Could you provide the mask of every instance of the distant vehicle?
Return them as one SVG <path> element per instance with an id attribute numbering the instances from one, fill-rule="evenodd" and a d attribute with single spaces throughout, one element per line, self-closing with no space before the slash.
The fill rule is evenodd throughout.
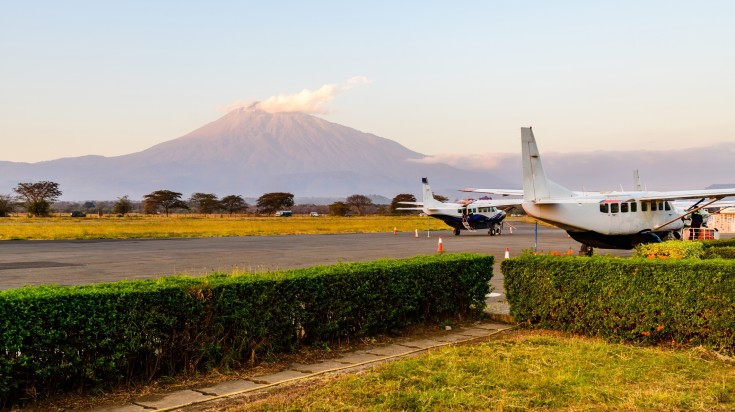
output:
<path id="1" fill-rule="evenodd" d="M 79 211 L 73 211 L 70 216 L 73 217 L 86 217 L 86 213 Z"/>
<path id="2" fill-rule="evenodd" d="M 280 217 L 291 217 L 292 215 L 292 211 L 277 211 L 275 214 L 275 216 Z"/>
<path id="3" fill-rule="evenodd" d="M 311 212 L 310 215 L 312 217 L 318 217 L 321 215 L 317 212 Z"/>

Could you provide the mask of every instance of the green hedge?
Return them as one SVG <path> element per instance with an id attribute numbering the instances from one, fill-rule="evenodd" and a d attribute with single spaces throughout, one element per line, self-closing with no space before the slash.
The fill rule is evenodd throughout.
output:
<path id="1" fill-rule="evenodd" d="M 483 310 L 494 257 L 474 254 L 450 254 L 366 263 L 344 264 L 256 275 L 252 274 L 237 275 L 215 274 L 202 278 L 168 277 L 153 281 L 134 281 L 75 287 L 32 287 L 0 292 L 0 405 L 13 405 L 23 400 L 71 390 L 100 389 L 215 367 L 236 367 L 262 356 L 298 349 L 302 345 L 345 338 L 397 331 L 411 324 L 462 316 L 473 316 Z"/>
<path id="2" fill-rule="evenodd" d="M 705 249 L 702 258 L 705 259 L 713 259 L 717 258 L 728 259 L 735 259 L 735 247 L 731 246 L 721 246 L 719 247 L 712 247 Z"/>
<path id="3" fill-rule="evenodd" d="M 735 353 L 735 262 L 724 260 L 673 259 L 625 259 L 604 257 L 582 258 L 526 255 L 517 258 L 504 260 L 501 265 L 511 313 L 517 321 L 526 323 L 533 327 L 553 329 L 617 340 L 654 343 L 671 341 L 691 345 L 703 345 L 729 353 Z"/>

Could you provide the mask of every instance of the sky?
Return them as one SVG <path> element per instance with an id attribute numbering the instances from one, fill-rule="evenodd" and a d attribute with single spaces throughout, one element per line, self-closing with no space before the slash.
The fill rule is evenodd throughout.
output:
<path id="1" fill-rule="evenodd" d="M 32 162 L 92 154 L 110 156 L 129 154 L 181 136 L 224 115 L 228 109 L 258 102 L 264 110 L 302 110 L 334 122 L 396 141 L 415 151 L 459 163 L 466 158 L 480 163 L 498 153 L 519 153 L 520 126 L 533 126 L 542 152 L 680 149 L 735 141 L 735 24 L 735 1 L 592 1 L 374 1 L 370 2 L 302 1 L 42 1 L 7 1 L 0 3 L 0 161 Z"/>

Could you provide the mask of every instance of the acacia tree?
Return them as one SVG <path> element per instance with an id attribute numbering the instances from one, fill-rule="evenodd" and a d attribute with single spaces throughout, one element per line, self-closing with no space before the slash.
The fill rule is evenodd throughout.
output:
<path id="1" fill-rule="evenodd" d="M 349 206 L 347 206 L 344 202 L 338 201 L 329 205 L 329 212 L 331 215 L 338 216 L 345 216 L 349 210 Z"/>
<path id="2" fill-rule="evenodd" d="M 441 202 L 446 202 L 450 199 L 448 197 L 438 194 L 433 194 L 434 199 Z"/>
<path id="3" fill-rule="evenodd" d="M 189 203 L 194 206 L 197 211 L 205 215 L 213 212 L 220 208 L 220 202 L 215 194 L 211 193 L 198 193 L 200 192 L 190 195 Z"/>
<path id="4" fill-rule="evenodd" d="M 16 198 L 11 195 L 0 195 L 0 217 L 6 217 L 15 210 L 16 203 Z"/>
<path id="5" fill-rule="evenodd" d="M 345 204 L 351 207 L 355 208 L 358 214 L 362 214 L 362 212 L 366 207 L 374 205 L 372 201 L 368 196 L 357 194 L 355 194 L 350 196 L 346 199 Z"/>
<path id="6" fill-rule="evenodd" d="M 117 199 L 117 201 L 113 207 L 113 213 L 123 215 L 123 216 L 129 213 L 133 210 L 133 206 L 127 195 Z"/>
<path id="7" fill-rule="evenodd" d="M 249 206 L 241 196 L 237 195 L 228 195 L 220 200 L 220 208 L 228 212 L 230 216 L 235 212 L 247 210 Z"/>
<path id="8" fill-rule="evenodd" d="M 156 211 L 159 207 L 163 209 L 167 217 L 171 209 L 189 209 L 188 204 L 181 199 L 182 194 L 180 193 L 167 190 L 158 190 L 144 196 L 144 209 L 147 213 Z"/>
<path id="9" fill-rule="evenodd" d="M 416 197 L 412 194 L 407 194 L 403 193 L 405 194 L 400 194 L 394 197 L 389 207 L 391 214 L 410 214 L 415 211 L 396 210 L 401 207 L 407 207 L 407 205 L 403 205 L 399 202 L 416 202 Z"/>
<path id="10" fill-rule="evenodd" d="M 59 183 L 48 181 L 41 181 L 33 183 L 19 183 L 13 190 L 21 197 L 25 200 L 25 205 L 28 213 L 35 216 L 49 216 L 51 203 L 57 200 L 62 193 L 59 189 Z"/>
<path id="11" fill-rule="evenodd" d="M 293 194 L 285 192 L 275 192 L 271 193 L 267 193 L 258 198 L 256 204 L 259 213 L 265 213 L 268 215 L 278 210 L 291 208 L 294 205 Z"/>

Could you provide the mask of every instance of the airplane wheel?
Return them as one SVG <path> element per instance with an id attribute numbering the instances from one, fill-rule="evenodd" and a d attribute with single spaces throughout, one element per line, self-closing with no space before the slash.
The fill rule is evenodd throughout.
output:
<path id="1" fill-rule="evenodd" d="M 586 256 L 590 257 L 594 255 L 593 254 L 594 250 L 592 246 L 589 246 L 585 244 L 582 244 L 579 253 L 580 256 Z"/>
<path id="2" fill-rule="evenodd" d="M 455 228 L 453 232 L 455 236 L 459 236 L 461 232 L 460 229 Z"/>
<path id="3" fill-rule="evenodd" d="M 491 227 L 488 232 L 489 235 L 491 236 L 495 236 L 496 232 L 495 233 L 495 228 L 493 227 Z"/>
<path id="4" fill-rule="evenodd" d="M 495 234 L 499 236 L 500 235 L 501 235 L 502 230 L 500 229 L 502 228 L 496 228 L 495 230 Z"/>

